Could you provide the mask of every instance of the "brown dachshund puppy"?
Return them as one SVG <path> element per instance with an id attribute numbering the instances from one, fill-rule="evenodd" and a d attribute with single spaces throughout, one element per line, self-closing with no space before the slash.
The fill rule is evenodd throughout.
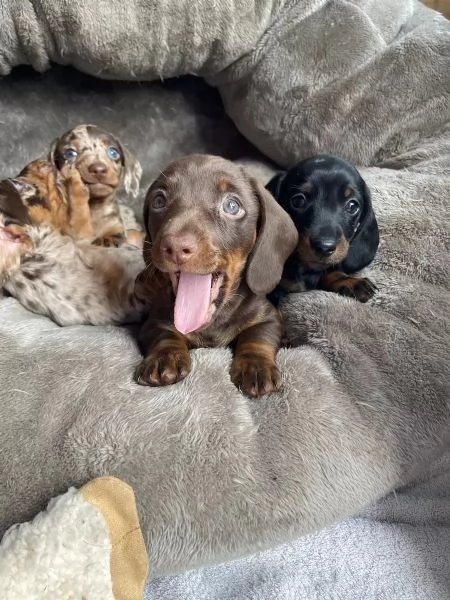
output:
<path id="1" fill-rule="evenodd" d="M 8 179 L 10 185 L 14 185 L 27 211 L 27 215 L 30 222 L 36 225 L 45 223 L 65 235 L 70 235 L 76 237 L 93 238 L 93 231 L 89 207 L 89 193 L 81 178 L 80 173 L 72 165 L 65 165 L 59 172 L 50 161 L 38 159 L 28 164 L 15 179 Z"/>
<path id="2" fill-rule="evenodd" d="M 122 144 L 119 140 L 110 133 L 94 125 L 78 125 L 53 142 L 50 154 L 50 159 L 60 170 L 69 165 L 74 165 L 79 172 L 89 192 L 89 202 L 92 225 L 95 235 L 94 244 L 105 246 L 118 246 L 126 240 L 126 235 L 115 193 L 122 179 L 127 194 L 131 193 L 135 198 L 138 194 L 140 178 L 142 173 L 141 165 Z M 136 238 L 136 231 L 129 234 Z"/>
<path id="3" fill-rule="evenodd" d="M 264 187 L 231 162 L 219 157 L 206 155 L 192 155 L 172 163 L 151 186 L 145 200 L 144 215 L 147 237 L 144 243 L 144 258 L 147 268 L 139 278 L 147 284 L 151 314 L 139 334 L 144 357 L 136 372 L 137 383 L 156 386 L 172 384 L 184 378 L 191 369 L 189 348 L 223 346 L 234 343 L 235 351 L 231 372 L 231 380 L 247 394 L 254 397 L 263 395 L 279 387 L 282 378 L 274 360 L 282 337 L 282 318 L 265 297 L 281 279 L 284 262 L 296 246 L 298 236 L 293 222 Z"/>

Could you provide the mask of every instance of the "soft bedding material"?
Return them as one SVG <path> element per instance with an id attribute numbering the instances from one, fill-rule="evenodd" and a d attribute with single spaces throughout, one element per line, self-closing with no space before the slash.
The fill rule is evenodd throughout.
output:
<path id="1" fill-rule="evenodd" d="M 449 455 L 436 463 L 426 478 L 385 498 L 374 507 L 358 515 L 316 533 L 251 556 L 224 564 L 152 580 L 147 584 L 145 600 L 394 600 L 442 600 L 450 597 L 450 459 Z"/>
<path id="2" fill-rule="evenodd" d="M 281 392 L 255 402 L 242 396 L 229 380 L 230 350 L 205 348 L 193 352 L 193 371 L 184 382 L 164 389 L 140 388 L 131 379 L 139 357 L 132 330 L 112 327 L 60 327 L 21 308 L 12 297 L 0 300 L 0 429 L 3 449 L 0 464 L 0 530 L 34 516 L 53 495 L 102 475 L 115 475 L 134 487 L 152 577 L 239 556 L 311 533 L 357 512 L 421 473 L 447 447 L 450 421 L 449 392 L 450 342 L 449 212 L 450 180 L 450 26 L 444 18 L 412 2 L 255 2 L 179 3 L 109 2 L 87 3 L 51 1 L 17 3 L 0 0 L 3 27 L 0 33 L 1 72 L 23 61 L 43 70 L 51 59 L 106 78 L 151 79 L 185 73 L 201 74 L 219 88 L 227 111 L 242 132 L 270 157 L 286 165 L 314 151 L 333 151 L 366 166 L 361 172 L 372 190 L 382 241 L 376 261 L 368 271 L 380 290 L 368 306 L 321 291 L 289 296 L 283 306 L 292 347 L 280 351 L 278 360 L 285 381 Z M 144 166 L 144 187 L 160 168 L 177 155 L 201 150 L 241 159 L 249 149 L 211 102 L 217 100 L 212 92 L 197 82 L 142 85 L 99 83 L 67 69 L 44 77 L 17 72 L 0 82 L 0 156 L 4 175 L 11 175 L 48 145 L 49 140 L 75 123 L 92 121 L 116 133 L 137 155 Z"/>

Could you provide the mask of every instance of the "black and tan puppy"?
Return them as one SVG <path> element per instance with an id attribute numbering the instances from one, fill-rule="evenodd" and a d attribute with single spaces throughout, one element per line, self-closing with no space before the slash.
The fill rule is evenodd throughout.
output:
<path id="1" fill-rule="evenodd" d="M 207 155 L 192 155 L 172 163 L 151 186 L 146 197 L 144 215 L 147 237 L 144 246 L 144 257 L 147 267 L 141 277 L 148 290 L 150 315 L 140 334 L 140 342 L 144 357 L 136 372 L 136 379 L 139 384 L 158 386 L 172 384 L 184 378 L 191 369 L 189 348 L 236 345 L 231 370 L 231 380 L 249 396 L 260 396 L 277 388 L 281 379 L 275 360 L 282 334 L 281 316 L 266 298 L 266 294 L 275 288 L 281 278 L 284 262 L 297 245 L 297 232 L 290 218 L 263 186 L 249 176 L 243 169 L 223 158 Z"/>
<path id="2" fill-rule="evenodd" d="M 343 159 L 328 155 L 318 155 L 302 161 L 285 173 L 277 174 L 266 186 L 291 217 L 297 227 L 299 238 L 297 247 L 286 263 L 280 287 L 287 292 L 303 291 L 318 288 L 354 298 L 365 303 L 374 295 L 376 288 L 370 280 L 352 275 L 365 267 L 374 259 L 379 243 L 379 235 L 377 223 L 372 207 L 369 189 L 355 167 Z"/>

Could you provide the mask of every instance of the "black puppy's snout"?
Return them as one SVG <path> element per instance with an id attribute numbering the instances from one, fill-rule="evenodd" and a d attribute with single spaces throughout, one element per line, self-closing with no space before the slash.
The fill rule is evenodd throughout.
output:
<path id="1" fill-rule="evenodd" d="M 318 237 L 316 238 L 311 238 L 310 241 L 311 246 L 316 253 L 321 256 L 327 256 L 332 254 L 336 250 L 337 242 L 336 237 Z"/>

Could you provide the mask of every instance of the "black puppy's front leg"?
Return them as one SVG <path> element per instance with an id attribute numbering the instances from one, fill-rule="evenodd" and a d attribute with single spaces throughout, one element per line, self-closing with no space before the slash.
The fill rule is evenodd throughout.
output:
<path id="1" fill-rule="evenodd" d="M 319 288 L 328 291 L 340 294 L 341 295 L 353 298 L 363 303 L 365 303 L 373 297 L 377 289 L 375 285 L 370 279 L 360 277 L 350 276 L 340 271 L 330 271 L 322 276 L 319 280 Z"/>
<path id="2" fill-rule="evenodd" d="M 230 373 L 233 383 L 250 397 L 259 397 L 278 389 L 281 384 L 281 374 L 276 364 L 275 359 L 282 337 L 283 327 L 280 314 L 270 304 L 266 320 L 245 329 L 238 337 L 236 343 L 235 352 Z"/>

